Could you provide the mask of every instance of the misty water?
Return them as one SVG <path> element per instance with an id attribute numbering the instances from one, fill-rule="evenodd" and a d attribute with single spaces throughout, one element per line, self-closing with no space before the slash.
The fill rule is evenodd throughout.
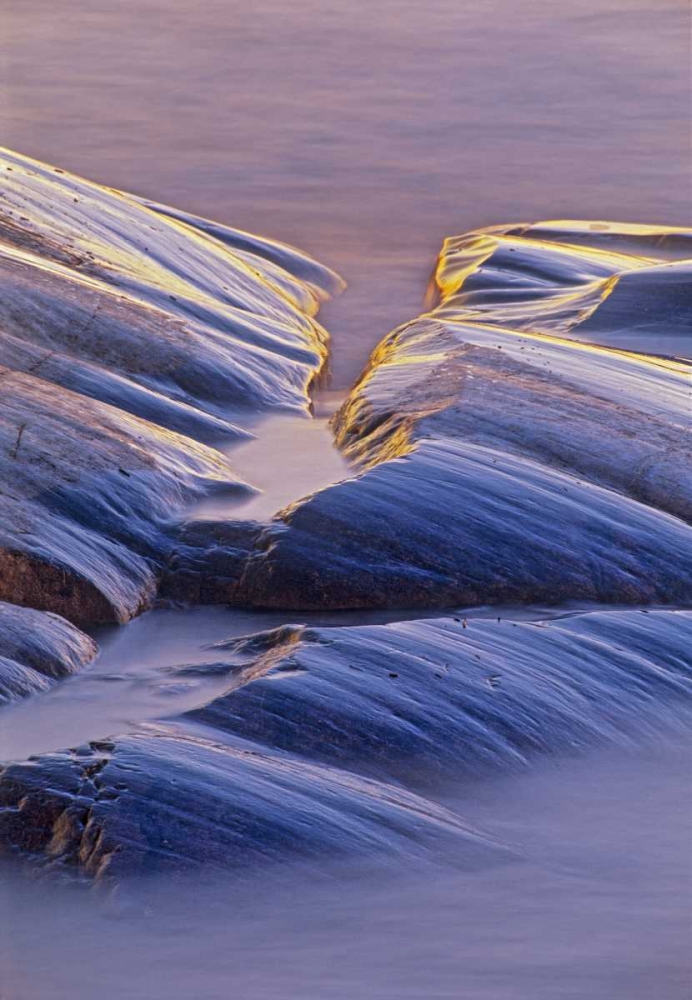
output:
<path id="1" fill-rule="evenodd" d="M 345 479 L 352 473 L 350 466 L 335 447 L 328 417 L 316 415 L 309 419 L 302 416 L 282 413 L 265 419 L 251 429 L 255 437 L 247 441 L 224 449 L 231 460 L 235 474 L 252 485 L 256 491 L 248 495 L 213 496 L 204 499 L 193 509 L 195 518 L 224 518 L 265 521 L 293 502 L 335 482 Z M 330 394 L 329 407 L 334 405 L 334 396 Z"/>
<path id="2" fill-rule="evenodd" d="M 104 183 L 296 245 L 340 271 L 350 287 L 320 315 L 332 335 L 333 387 L 347 388 L 382 335 L 418 312 L 442 238 L 478 226 L 552 218 L 595 218 L 670 224 L 690 223 L 689 8 L 686 0 L 427 0 L 280 0 L 183 2 L 179 0 L 0 0 L 1 142 Z M 435 857 L 425 864 L 400 857 L 371 869 L 327 863 L 238 873 L 226 881 L 174 880 L 127 886 L 114 896 L 8 868 L 1 873 L 2 1000 L 183 1000 L 338 1000 L 342 998 L 512 1000 L 680 998 L 690 992 L 690 838 L 692 823 L 688 751 L 675 739 L 667 747 L 634 745 L 576 760 L 549 760 L 534 770 L 439 791 L 464 819 L 508 847 L 496 864 L 470 870 L 461 857 Z M 3 711 L 0 739 L 4 759 L 127 730 L 200 704 L 227 679 L 182 680 L 169 668 L 208 660 L 207 643 L 284 623 L 286 616 L 199 609 L 156 611 L 123 628 L 98 634 L 103 653 L 92 667 L 49 692 Z M 264 492 L 198 513 L 259 518 L 348 472 L 331 443 L 325 408 L 314 421 L 278 417 L 230 454 L 237 472 Z M 338 622 L 334 616 L 293 615 L 292 621 Z M 353 615 L 339 623 L 382 619 Z"/>

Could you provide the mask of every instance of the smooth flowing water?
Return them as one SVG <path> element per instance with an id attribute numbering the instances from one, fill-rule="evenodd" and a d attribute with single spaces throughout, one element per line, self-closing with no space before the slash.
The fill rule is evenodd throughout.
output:
<path id="1" fill-rule="evenodd" d="M 335 447 L 328 418 L 319 416 L 309 419 L 284 413 L 266 419 L 252 428 L 255 437 L 249 441 L 229 447 L 227 451 L 236 474 L 251 484 L 259 492 L 241 497 L 237 495 L 205 498 L 194 510 L 195 518 L 217 518 L 230 517 L 236 519 L 267 521 L 279 511 L 293 502 L 335 482 L 345 479 L 352 473 L 350 466 Z"/>

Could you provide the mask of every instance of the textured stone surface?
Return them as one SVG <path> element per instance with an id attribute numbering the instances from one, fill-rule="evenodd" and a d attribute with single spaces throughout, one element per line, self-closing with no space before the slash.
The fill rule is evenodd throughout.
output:
<path id="1" fill-rule="evenodd" d="M 631 252 L 641 243 L 646 259 L 648 315 L 672 330 L 671 316 L 685 324 L 685 308 L 671 284 L 676 265 L 652 262 L 655 252 L 688 252 L 689 234 L 639 229 L 621 236 L 629 253 L 601 247 L 605 231 L 596 231 L 596 248 L 583 247 L 591 232 L 585 223 L 573 233 L 581 245 L 570 245 L 568 231 L 550 229 L 552 240 L 513 238 L 490 231 L 446 242 L 438 269 L 440 302 L 433 311 L 395 331 L 381 343 L 334 421 L 338 443 L 362 474 L 293 504 L 260 536 L 233 599 L 286 608 L 420 607 L 580 599 L 614 602 L 688 602 L 692 596 L 692 368 L 684 361 L 596 346 L 571 339 L 578 324 L 596 316 L 608 281 L 610 303 L 623 276 L 641 274 L 642 260 Z"/>
<path id="2" fill-rule="evenodd" d="M 630 227 L 550 224 L 489 231 L 447 242 L 438 269 L 438 305 L 382 342 L 334 422 L 339 445 L 357 468 L 353 477 L 294 503 L 271 523 L 179 520 L 192 500 L 215 489 L 244 488 L 211 444 L 240 434 L 218 403 L 230 394 L 239 407 L 305 406 L 307 387 L 323 361 L 324 341 L 310 316 L 330 277 L 300 255 L 126 196 L 100 193 L 89 251 L 79 241 L 80 224 L 63 230 L 83 183 L 69 179 L 49 225 L 8 230 L 7 336 L 0 429 L 3 517 L 0 578 L 18 600 L 64 610 L 75 620 L 125 620 L 152 599 L 161 578 L 166 597 L 293 608 L 418 607 L 569 601 L 690 603 L 692 572 L 689 366 L 651 345 L 665 327 L 675 344 L 685 344 L 685 262 L 687 233 Z M 500 862 L 509 852 L 431 800 L 433 786 L 527 764 L 533 757 L 669 734 L 689 725 L 692 612 L 619 609 L 531 623 L 451 617 L 346 628 L 289 626 L 215 646 L 206 662 L 166 668 L 166 683 L 184 685 L 212 673 L 224 692 L 184 717 L 6 765 L 0 773 L 0 848 L 101 879 L 206 865 L 222 868 L 322 854 L 411 854 L 448 847 L 458 860 Z M 0 667 L 19 693 L 42 689 L 44 673 L 74 669 L 94 653 L 89 640 L 52 615 L 10 609 L 51 624 L 55 661 L 40 659 L 47 644 L 0 651 Z M 133 243 L 130 212 L 168 228 L 152 247 Z M 213 294 L 227 253 L 236 269 L 232 304 Z M 47 329 L 60 347 L 30 361 L 24 349 Z M 19 183 L 38 202 L 51 186 L 45 177 Z M 191 338 L 189 367 L 176 339 L 183 327 Z M 85 329 L 74 320 L 73 303 L 92 310 Z M 25 622 L 4 631 L 0 634 L 26 643 Z M 25 255 L 44 277 L 22 279 Z M 576 339 L 600 331 L 601 347 Z M 108 301 L 94 309 L 93 284 Z"/>
<path id="3" fill-rule="evenodd" d="M 19 852 L 73 867 L 92 878 L 102 879 L 203 865 L 230 869 L 252 863 L 333 854 L 377 857 L 407 850 L 413 854 L 446 844 L 472 861 L 504 857 L 506 849 L 476 833 L 451 812 L 405 790 L 242 742 L 222 741 L 163 728 L 117 738 L 7 766 L 0 777 L 0 850 L 5 853 Z"/>
<path id="4" fill-rule="evenodd" d="M 46 690 L 54 681 L 73 674 L 93 659 L 97 651 L 96 645 L 90 638 L 59 616 L 0 602 L 0 704 L 31 694 Z"/>
<path id="5" fill-rule="evenodd" d="M 692 612 L 634 611 L 597 612 L 558 620 L 529 622 L 444 618 L 377 626 L 307 629 L 295 625 L 214 646 L 218 663 L 230 656 L 228 692 L 180 720 L 8 765 L 0 773 L 0 845 L 5 853 L 18 852 L 72 868 L 98 879 L 206 864 L 226 869 L 266 860 L 335 854 L 409 854 L 450 848 L 457 863 L 500 862 L 508 851 L 429 799 L 430 786 L 451 779 L 458 798 L 465 780 L 525 765 L 539 755 L 576 752 L 684 730 L 690 719 Z M 210 668 L 202 664 L 184 668 L 187 678 Z"/>
<path id="6" fill-rule="evenodd" d="M 445 240 L 429 295 L 437 317 L 491 324 L 516 330 L 562 336 L 647 353 L 692 357 L 692 231 L 686 229 L 600 222 L 553 221 L 528 225 L 483 229 Z"/>
<path id="7" fill-rule="evenodd" d="M 0 160 L 0 598 L 59 612 L 77 622 L 124 621 L 150 603 L 170 550 L 170 527 L 193 501 L 212 489 L 244 489 L 224 456 L 211 447 L 247 436 L 234 419 L 274 408 L 308 409 L 308 389 L 326 359 L 326 335 L 313 318 L 320 301 L 341 286 L 336 276 L 297 251 L 136 199 L 7 151 Z"/>
<path id="8" fill-rule="evenodd" d="M 674 720 L 683 725 L 692 705 L 692 612 L 630 610 L 587 613 L 544 621 L 449 617 L 358 627 L 304 628 L 290 626 L 229 644 L 245 664 L 243 677 L 229 694 L 192 713 L 200 721 L 272 747 L 388 781 L 403 781 L 417 786 L 435 778 L 457 779 L 497 768 L 521 766 L 539 754 L 577 751 L 620 741 L 629 732 L 663 731 Z"/>

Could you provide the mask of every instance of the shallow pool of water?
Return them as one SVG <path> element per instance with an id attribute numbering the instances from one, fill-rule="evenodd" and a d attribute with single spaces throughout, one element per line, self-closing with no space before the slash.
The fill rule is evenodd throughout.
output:
<path id="1" fill-rule="evenodd" d="M 316 491 L 351 476 L 352 470 L 336 447 L 327 416 L 294 415 L 282 413 L 253 424 L 250 429 L 256 437 L 225 449 L 235 474 L 254 488 L 256 493 L 206 498 L 190 514 L 197 518 L 269 521 L 283 508 Z"/>

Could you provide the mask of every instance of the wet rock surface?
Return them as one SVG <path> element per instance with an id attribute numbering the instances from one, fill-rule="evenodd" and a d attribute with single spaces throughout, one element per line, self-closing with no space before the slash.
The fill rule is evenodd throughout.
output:
<path id="1" fill-rule="evenodd" d="M 692 354 L 692 297 L 690 279 L 692 272 L 692 234 L 686 229 L 603 222 L 584 222 L 567 220 L 479 230 L 445 240 L 429 295 L 430 303 L 436 303 L 435 313 L 442 318 L 486 323 L 517 330 L 563 336 L 633 351 L 690 358 Z"/>
<path id="2" fill-rule="evenodd" d="M 60 616 L 0 602 L 0 705 L 24 696 L 44 691 L 55 681 L 68 676 L 85 666 L 96 656 L 97 648 L 94 641 Z"/>
<path id="3" fill-rule="evenodd" d="M 170 550 L 171 529 L 190 503 L 213 489 L 243 490 L 224 455 L 209 446 L 247 438 L 235 417 L 279 407 L 307 410 L 309 388 L 326 359 L 326 335 L 313 318 L 321 300 L 341 286 L 336 276 L 299 252 L 104 188 L 6 150 L 0 158 L 2 209 L 0 216 L 0 469 L 1 483 L 0 598 L 59 612 L 77 622 L 123 622 L 150 604 Z"/>
<path id="4" fill-rule="evenodd" d="M 510 852 L 471 829 L 452 813 L 406 790 L 280 754 L 254 744 L 194 736 L 162 728 L 113 739 L 5 767 L 0 780 L 0 845 L 3 851 L 30 854 L 48 864 L 66 866 L 96 880 L 110 881 L 120 877 L 205 866 L 228 868 L 295 857 L 316 857 L 327 854 L 383 856 L 403 850 L 423 852 L 445 844 L 466 854 L 466 860 L 500 860 Z"/>
<path id="5" fill-rule="evenodd" d="M 370 855 L 450 849 L 459 864 L 498 863 L 511 855 L 506 847 L 467 826 L 462 816 L 438 806 L 427 791 L 452 778 L 458 793 L 464 781 L 523 766 L 540 755 L 581 752 L 600 745 L 618 745 L 636 733 L 651 738 L 685 730 L 690 718 L 692 613 L 686 612 L 611 611 L 542 622 L 449 618 L 374 626 L 311 629 L 290 626 L 212 647 L 219 660 L 230 653 L 237 667 L 229 672 L 229 691 L 178 721 L 5 766 L 0 777 L 0 843 L 6 853 L 20 852 L 106 882 L 137 873 L 211 865 L 225 867 L 334 853 Z"/>
<path id="6" fill-rule="evenodd" d="M 242 681 L 227 695 L 190 714 L 205 723 L 276 748 L 389 781 L 403 781 L 419 787 L 435 779 L 467 777 L 500 767 L 523 766 L 535 755 L 559 751 L 574 751 L 616 740 L 631 727 L 665 728 L 678 708 L 685 719 L 692 693 L 692 613 L 668 611 L 609 611 L 541 621 L 451 617 L 342 628 L 284 628 L 230 644 L 247 663 Z"/>
<path id="7" fill-rule="evenodd" d="M 569 245 L 570 232 L 550 230 L 555 240 L 509 238 L 492 230 L 447 242 L 438 266 L 439 304 L 433 311 L 395 331 L 381 343 L 334 421 L 337 442 L 363 474 L 291 505 L 263 535 L 238 587 L 238 601 L 287 608 L 420 607 L 577 599 L 632 603 L 689 601 L 692 596 L 692 484 L 691 449 L 692 371 L 688 362 L 576 342 L 574 325 L 596 315 L 603 295 L 615 296 L 620 278 L 639 273 L 641 259 L 631 253 L 641 240 L 646 253 L 688 251 L 689 234 L 680 231 L 619 233 L 630 253 L 602 249 L 603 226 L 590 249 L 585 225 L 574 232 L 581 245 Z M 646 314 L 670 330 L 669 316 L 685 315 L 674 295 L 669 296 L 672 264 L 647 256 L 647 281 L 658 285 Z"/>

